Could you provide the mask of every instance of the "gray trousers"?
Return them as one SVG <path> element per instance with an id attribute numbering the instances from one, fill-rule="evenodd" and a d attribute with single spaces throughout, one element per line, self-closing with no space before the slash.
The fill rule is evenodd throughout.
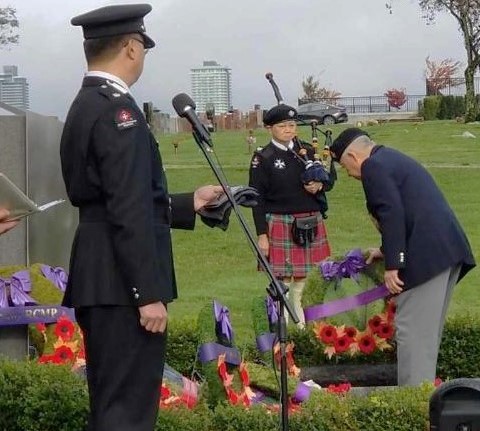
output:
<path id="1" fill-rule="evenodd" d="M 453 289 L 458 279 L 461 266 L 455 266 L 446 270 L 424 283 L 402 293 L 396 297 L 396 306 L 395 325 L 396 333 L 398 369 L 398 386 L 413 386 L 418 385 L 425 381 L 433 382 L 436 376 L 437 359 L 446 315 Z"/>

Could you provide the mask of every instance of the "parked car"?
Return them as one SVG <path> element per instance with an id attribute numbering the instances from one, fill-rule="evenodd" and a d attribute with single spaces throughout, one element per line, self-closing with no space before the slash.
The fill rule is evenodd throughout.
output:
<path id="1" fill-rule="evenodd" d="M 319 102 L 314 102 L 301 105 L 297 108 L 299 124 L 310 124 L 311 120 L 316 120 L 319 124 L 330 125 L 348 121 L 348 116 L 346 112 L 346 108 L 343 106 L 330 104 Z"/>

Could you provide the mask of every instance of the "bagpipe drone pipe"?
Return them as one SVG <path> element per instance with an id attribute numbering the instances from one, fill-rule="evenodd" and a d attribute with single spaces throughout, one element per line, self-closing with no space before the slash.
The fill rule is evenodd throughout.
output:
<path id="1" fill-rule="evenodd" d="M 328 185 L 330 189 L 336 178 L 334 171 L 332 172 L 333 162 L 330 153 L 330 146 L 332 142 L 332 134 L 331 130 L 323 131 L 318 128 L 318 123 L 315 119 L 309 122 L 296 118 L 296 121 L 311 126 L 312 134 L 312 140 L 311 144 L 314 150 L 313 154 L 306 149 L 301 140 L 296 137 L 294 139 L 299 149 L 298 152 L 291 150 L 294 154 L 304 165 L 305 169 L 301 179 L 305 185 L 313 181 Z M 269 72 L 265 76 L 271 85 L 278 104 L 283 104 L 284 102 L 277 84 L 273 78 L 273 74 Z M 319 153 L 318 132 L 322 133 L 325 137 L 325 143 L 323 149 L 322 154 Z"/>

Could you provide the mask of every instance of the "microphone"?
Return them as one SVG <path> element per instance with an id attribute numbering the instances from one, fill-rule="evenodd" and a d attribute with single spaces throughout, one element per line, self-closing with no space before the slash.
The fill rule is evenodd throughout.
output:
<path id="1" fill-rule="evenodd" d="M 197 115 L 195 111 L 196 106 L 194 101 L 188 95 L 184 93 L 180 93 L 175 96 L 172 100 L 172 104 L 177 114 L 182 118 L 186 118 L 191 125 L 193 129 L 196 136 L 204 143 L 212 147 L 210 135 L 204 124 L 200 120 Z"/>

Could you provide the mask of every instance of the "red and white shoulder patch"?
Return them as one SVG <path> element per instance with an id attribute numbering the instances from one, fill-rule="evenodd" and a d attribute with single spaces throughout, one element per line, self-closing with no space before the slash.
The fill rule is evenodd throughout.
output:
<path id="1" fill-rule="evenodd" d="M 129 108 L 121 108 L 116 112 L 115 119 L 116 125 L 119 130 L 123 130 L 137 126 L 137 120 L 133 110 Z"/>

